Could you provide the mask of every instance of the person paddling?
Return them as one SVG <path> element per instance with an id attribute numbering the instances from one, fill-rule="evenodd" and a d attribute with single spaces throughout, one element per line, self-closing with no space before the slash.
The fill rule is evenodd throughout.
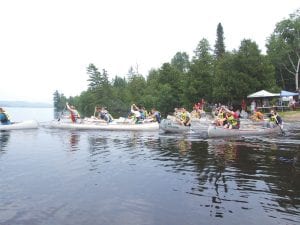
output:
<path id="1" fill-rule="evenodd" d="M 80 114 L 78 112 L 75 108 L 74 106 L 70 105 L 67 103 L 66 102 L 66 106 L 70 113 L 71 119 L 74 124 L 77 120 L 78 119 L 80 118 Z"/>
<path id="2" fill-rule="evenodd" d="M 151 117 L 155 120 L 153 121 L 160 123 L 161 121 L 161 116 L 160 112 L 155 109 L 157 108 L 152 108 L 151 113 L 152 113 Z"/>
<path id="3" fill-rule="evenodd" d="M 271 110 L 270 113 L 269 118 L 269 122 L 271 122 L 278 125 L 282 130 L 282 125 L 283 127 L 282 123 L 283 123 L 282 119 L 275 110 Z"/>
<path id="4" fill-rule="evenodd" d="M 226 118 L 227 124 L 224 125 L 224 128 L 234 129 L 238 129 L 240 128 L 240 124 L 239 115 L 235 112 L 228 109 L 224 107 L 224 111 L 226 112 Z"/>
<path id="5" fill-rule="evenodd" d="M 0 119 L 1 125 L 7 125 L 11 124 L 11 122 L 9 116 L 5 111 L 4 109 L 0 107 Z"/>

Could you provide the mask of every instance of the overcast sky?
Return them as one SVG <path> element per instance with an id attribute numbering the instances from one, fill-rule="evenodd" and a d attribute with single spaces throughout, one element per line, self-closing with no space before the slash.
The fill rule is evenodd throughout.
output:
<path id="1" fill-rule="evenodd" d="M 266 40 L 274 30 L 276 24 L 300 7 L 300 0 L 210 0 L 100 0 L 2 0 L 0 6 L 0 100 L 18 100 L 47 102 L 52 103 L 53 94 L 56 89 L 68 97 L 78 95 L 87 88 L 87 78 L 86 67 L 93 62 L 101 71 L 104 67 L 108 72 L 111 79 L 117 75 L 122 77 L 126 76 L 130 67 L 138 65 L 139 72 L 146 76 L 151 68 L 158 68 L 165 62 L 169 62 L 178 51 L 187 52 L 192 58 L 194 49 L 202 38 L 207 38 L 211 46 L 215 45 L 217 24 L 220 22 L 223 26 L 226 50 L 238 49 L 242 40 L 246 38 L 255 41 L 264 53 Z"/>

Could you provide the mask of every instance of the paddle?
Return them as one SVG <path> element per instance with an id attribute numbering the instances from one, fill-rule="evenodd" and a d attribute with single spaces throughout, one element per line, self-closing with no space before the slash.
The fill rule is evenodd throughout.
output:
<path id="1" fill-rule="evenodd" d="M 280 129 L 282 134 L 285 135 L 285 132 L 282 128 L 278 121 L 276 116 L 275 115 L 275 120 L 277 125 L 278 125 Z"/>
<path id="2" fill-rule="evenodd" d="M 63 115 L 64 110 L 66 109 L 66 104 L 62 111 L 60 116 L 57 121 L 61 121 L 60 120 Z"/>

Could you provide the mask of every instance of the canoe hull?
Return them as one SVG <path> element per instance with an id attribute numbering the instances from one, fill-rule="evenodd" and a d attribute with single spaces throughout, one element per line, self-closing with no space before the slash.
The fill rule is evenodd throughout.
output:
<path id="1" fill-rule="evenodd" d="M 244 129 L 227 129 L 222 127 L 212 126 L 212 125 L 208 127 L 208 137 L 212 138 L 217 137 L 230 137 L 249 136 L 257 136 L 274 134 L 278 134 L 282 131 L 281 130 L 279 126 L 272 128 L 261 127 Z"/>
<path id="2" fill-rule="evenodd" d="M 111 131 L 115 130 L 124 131 L 156 131 L 160 128 L 159 127 L 158 123 L 153 123 L 133 124 L 108 124 L 100 123 L 102 124 L 84 123 L 78 123 L 64 122 L 54 121 L 50 123 L 49 127 L 52 128 L 64 129 L 83 130 L 107 130 Z"/>
<path id="3" fill-rule="evenodd" d="M 19 130 L 30 129 L 34 129 L 38 128 L 38 124 L 39 125 L 37 121 L 33 120 L 26 120 L 28 121 L 17 122 L 7 125 L 0 125 L 0 130 Z"/>
<path id="4" fill-rule="evenodd" d="M 186 126 L 182 125 L 177 122 L 175 122 L 170 119 L 163 119 L 159 125 L 160 130 L 161 130 L 166 133 L 180 133 L 189 132 L 191 130 L 190 126 Z"/>

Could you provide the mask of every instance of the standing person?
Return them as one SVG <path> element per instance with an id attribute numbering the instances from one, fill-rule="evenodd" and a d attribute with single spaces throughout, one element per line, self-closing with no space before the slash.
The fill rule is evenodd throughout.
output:
<path id="1" fill-rule="evenodd" d="M 4 109 L 0 107 L 0 121 L 2 125 L 7 125 L 11 124 L 9 116 L 5 111 Z"/>
<path id="2" fill-rule="evenodd" d="M 295 111 L 296 109 L 296 102 L 294 98 L 292 100 L 292 110 Z"/>
<path id="3" fill-rule="evenodd" d="M 247 106 L 245 100 L 243 98 L 241 105 L 242 110 L 246 111 Z"/>
<path id="4" fill-rule="evenodd" d="M 201 100 L 201 108 L 200 108 L 203 112 L 204 110 L 205 101 L 203 97 Z"/>
<path id="5" fill-rule="evenodd" d="M 255 100 L 252 100 L 251 105 L 251 109 L 250 107 L 251 111 L 251 115 L 252 114 L 254 113 L 256 108 L 256 104 Z"/>
<path id="6" fill-rule="evenodd" d="M 70 113 L 72 122 L 75 123 L 77 120 L 78 119 L 80 118 L 80 114 L 78 112 L 75 108 L 74 106 L 70 105 L 67 103 L 66 102 L 66 106 Z"/>

